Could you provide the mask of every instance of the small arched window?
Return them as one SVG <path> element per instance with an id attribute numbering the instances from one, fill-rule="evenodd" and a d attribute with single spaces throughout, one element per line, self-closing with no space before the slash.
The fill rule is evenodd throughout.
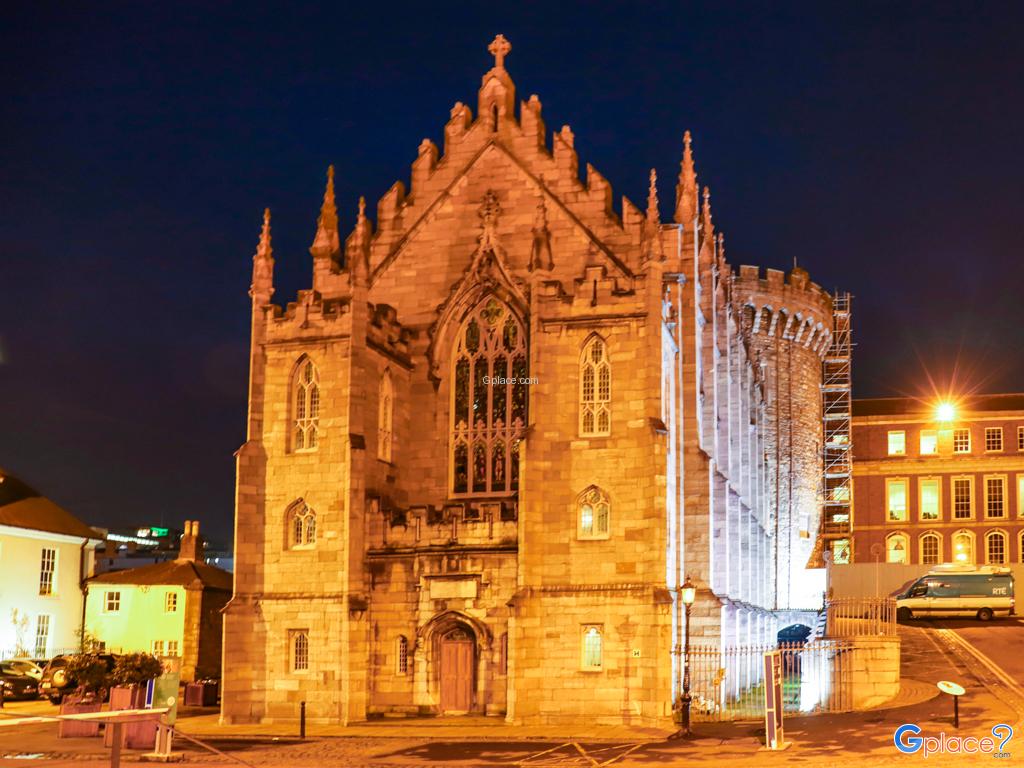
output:
<path id="1" fill-rule="evenodd" d="M 610 434 L 610 364 L 605 343 L 602 339 L 594 337 L 585 345 L 580 362 L 580 399 L 579 430 L 580 436 L 605 436 Z"/>
<path id="2" fill-rule="evenodd" d="M 397 638 L 396 645 L 396 673 L 400 675 L 404 675 L 408 674 L 408 640 L 406 636 L 401 635 Z"/>
<path id="3" fill-rule="evenodd" d="M 974 546 L 974 535 L 970 531 L 964 530 L 960 530 L 953 535 L 952 540 L 952 550 L 954 562 L 958 564 L 973 564 L 975 561 Z"/>
<path id="4" fill-rule="evenodd" d="M 385 370 L 380 380 L 379 397 L 378 436 L 378 458 L 388 462 L 392 462 L 393 420 L 393 384 L 390 370 Z"/>
<path id="5" fill-rule="evenodd" d="M 929 532 L 921 535 L 919 540 L 920 548 L 920 564 L 938 564 L 941 560 L 941 540 L 938 534 L 933 532 Z"/>
<path id="6" fill-rule="evenodd" d="M 907 564 L 909 562 L 908 551 L 908 540 L 906 535 L 901 533 L 893 533 L 886 537 L 886 562 Z"/>
<path id="7" fill-rule="evenodd" d="M 1022 530 L 1019 535 L 1018 546 L 1018 553 L 1020 562 L 1024 563 L 1024 530 Z"/>
<path id="8" fill-rule="evenodd" d="M 319 414 L 320 408 L 319 375 L 318 370 L 312 361 L 304 357 L 297 366 L 293 383 L 294 408 L 293 445 L 295 451 L 306 451 L 315 449 L 318 444 Z"/>
<path id="9" fill-rule="evenodd" d="M 309 639 L 307 630 L 295 630 L 290 633 L 290 642 L 291 670 L 294 672 L 303 672 L 309 670 Z"/>
<path id="10" fill-rule="evenodd" d="M 582 643 L 581 666 L 584 670 L 600 670 L 603 666 L 603 638 L 601 628 L 597 626 L 584 626 L 582 636 Z"/>
<path id="11" fill-rule="evenodd" d="M 986 562 L 989 564 L 1005 564 L 1007 561 L 1007 556 L 1006 535 L 1000 531 L 991 531 L 986 536 Z"/>
<path id="12" fill-rule="evenodd" d="M 578 539 L 605 539 L 609 537 L 610 527 L 610 504 L 607 494 L 595 486 L 591 486 L 580 495 L 577 500 L 578 516 Z"/>
<path id="13" fill-rule="evenodd" d="M 309 548 L 315 545 L 317 532 L 316 527 L 316 514 L 305 502 L 300 500 L 291 507 L 288 518 L 289 526 L 289 544 L 291 548 Z"/>

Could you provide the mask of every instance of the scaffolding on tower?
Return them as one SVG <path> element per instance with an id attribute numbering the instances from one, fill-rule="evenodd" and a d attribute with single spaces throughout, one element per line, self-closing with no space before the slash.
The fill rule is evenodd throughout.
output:
<path id="1" fill-rule="evenodd" d="M 823 362 L 822 394 L 824 443 L 823 448 L 823 483 L 822 522 L 817 550 L 830 553 L 830 562 L 837 564 L 850 563 L 851 554 L 852 440 L 851 426 L 852 412 L 852 354 L 851 293 L 837 291 L 833 297 L 834 328 L 832 342 Z"/>

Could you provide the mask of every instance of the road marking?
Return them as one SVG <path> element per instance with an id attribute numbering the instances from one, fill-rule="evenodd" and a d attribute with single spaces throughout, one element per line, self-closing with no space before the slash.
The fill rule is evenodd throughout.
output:
<path id="1" fill-rule="evenodd" d="M 959 648 L 973 658 L 1001 683 L 1015 696 L 1016 701 L 1008 702 L 1016 711 L 1019 718 L 1018 725 L 1024 721 L 1024 689 L 988 656 L 974 646 L 967 640 L 951 629 L 945 628 L 939 628 L 938 633 L 951 645 Z"/>
<path id="2" fill-rule="evenodd" d="M 594 768 L 601 768 L 612 765 L 643 746 L 643 742 L 639 743 L 593 747 L 588 750 L 577 742 L 567 742 L 521 759 L 514 764 L 518 766 L 544 766 L 549 768 L 573 766 L 590 766 Z M 609 751 L 622 750 L 602 761 L 596 756 L 604 757 Z"/>

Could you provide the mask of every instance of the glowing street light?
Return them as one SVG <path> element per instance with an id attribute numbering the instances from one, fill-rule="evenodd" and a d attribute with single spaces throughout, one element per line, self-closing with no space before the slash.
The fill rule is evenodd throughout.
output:
<path id="1" fill-rule="evenodd" d="M 950 422 L 954 420 L 955 416 L 955 408 L 953 404 L 948 402 L 943 402 L 938 405 L 936 412 L 936 417 L 939 422 Z"/>

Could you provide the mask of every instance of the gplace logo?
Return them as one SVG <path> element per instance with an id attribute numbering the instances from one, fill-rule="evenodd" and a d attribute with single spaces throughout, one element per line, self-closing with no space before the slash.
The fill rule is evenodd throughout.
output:
<path id="1" fill-rule="evenodd" d="M 992 737 L 962 736 L 949 736 L 943 732 L 936 736 L 920 737 L 922 729 L 917 724 L 904 724 L 895 731 L 894 742 L 897 749 L 904 754 L 914 754 L 920 752 L 924 758 L 937 754 L 988 754 L 996 758 L 1009 758 L 1010 754 L 1005 748 L 1013 735 L 1013 728 L 1005 724 L 998 724 L 991 728 Z"/>

